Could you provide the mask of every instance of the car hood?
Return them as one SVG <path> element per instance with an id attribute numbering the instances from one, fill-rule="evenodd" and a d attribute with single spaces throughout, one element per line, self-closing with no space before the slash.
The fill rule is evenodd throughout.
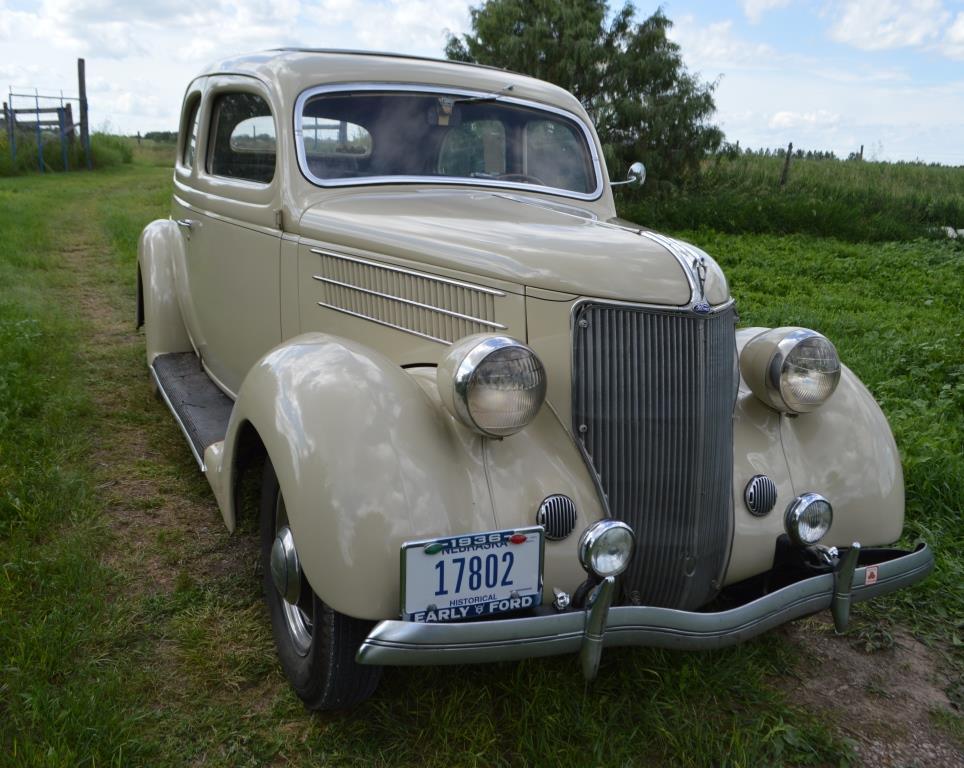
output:
<path id="1" fill-rule="evenodd" d="M 413 260 L 426 267 L 433 266 L 573 295 L 682 306 L 691 300 L 689 277 L 678 259 L 658 240 L 634 224 L 601 221 L 583 210 L 538 199 L 498 192 L 450 190 L 389 191 L 335 195 L 309 208 L 301 218 L 300 234 L 338 247 Z M 717 264 L 707 257 L 706 299 L 713 305 L 728 300 L 728 288 Z"/>

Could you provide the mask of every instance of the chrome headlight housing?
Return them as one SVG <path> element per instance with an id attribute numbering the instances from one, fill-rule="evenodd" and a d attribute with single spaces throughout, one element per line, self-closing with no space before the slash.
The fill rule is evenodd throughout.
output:
<path id="1" fill-rule="evenodd" d="M 501 438 L 518 432 L 534 420 L 545 400 L 546 378 L 544 366 L 538 357 L 528 346 L 507 336 L 489 335 L 474 335 L 466 338 L 455 344 L 439 365 L 437 379 L 440 396 L 450 411 L 467 426 L 483 435 Z"/>
<path id="2" fill-rule="evenodd" d="M 803 328 L 788 327 L 774 329 L 751 339 L 745 346 L 740 356 L 740 369 L 744 379 L 757 398 L 777 410 L 788 413 L 805 413 L 817 409 L 834 393 L 840 378 L 841 364 L 835 348 L 831 342 L 818 332 Z"/>
<path id="3" fill-rule="evenodd" d="M 634 532 L 625 522 L 609 519 L 602 519 L 587 528 L 580 537 L 578 544 L 579 559 L 585 570 L 602 578 L 618 575 L 626 569 L 633 555 L 635 540 Z"/>
<path id="4" fill-rule="evenodd" d="M 792 541 L 799 546 L 808 546 L 818 543 L 829 532 L 833 519 L 833 511 L 830 502 L 820 494 L 814 493 L 806 493 L 796 497 L 787 508 L 785 519 L 785 526 L 787 533 Z"/>

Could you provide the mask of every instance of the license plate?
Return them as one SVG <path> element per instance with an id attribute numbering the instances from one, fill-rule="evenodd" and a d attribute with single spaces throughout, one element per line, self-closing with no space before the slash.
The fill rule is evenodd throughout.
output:
<path id="1" fill-rule="evenodd" d="M 421 622 L 449 621 L 481 617 L 538 606 L 542 598 L 543 529 L 539 527 L 470 534 L 404 543 L 401 550 L 402 616 L 407 620 Z"/>

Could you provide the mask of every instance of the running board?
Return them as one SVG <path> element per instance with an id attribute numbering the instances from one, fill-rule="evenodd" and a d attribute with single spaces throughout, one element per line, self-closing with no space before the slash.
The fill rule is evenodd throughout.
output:
<path id="1" fill-rule="evenodd" d="M 202 369 L 199 359 L 194 352 L 159 354 L 149 368 L 157 385 L 160 395 L 171 411 L 181 429 L 202 472 L 206 470 L 203 458 L 205 449 L 212 444 L 224 440 L 234 402 L 220 390 Z"/>

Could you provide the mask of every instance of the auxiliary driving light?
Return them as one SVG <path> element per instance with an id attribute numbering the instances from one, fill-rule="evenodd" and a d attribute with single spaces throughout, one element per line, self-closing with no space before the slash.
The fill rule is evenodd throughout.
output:
<path id="1" fill-rule="evenodd" d="M 820 494 L 814 493 L 805 493 L 793 500 L 786 511 L 785 526 L 788 535 L 795 544 L 802 546 L 808 546 L 818 543 L 828 532 L 832 524 L 833 512 L 830 502 Z"/>
<path id="2" fill-rule="evenodd" d="M 592 524 L 582 533 L 578 545 L 579 559 L 584 568 L 602 578 L 618 575 L 626 569 L 633 555 L 635 537 L 631 528 L 624 522 L 608 519 L 604 519 Z"/>

